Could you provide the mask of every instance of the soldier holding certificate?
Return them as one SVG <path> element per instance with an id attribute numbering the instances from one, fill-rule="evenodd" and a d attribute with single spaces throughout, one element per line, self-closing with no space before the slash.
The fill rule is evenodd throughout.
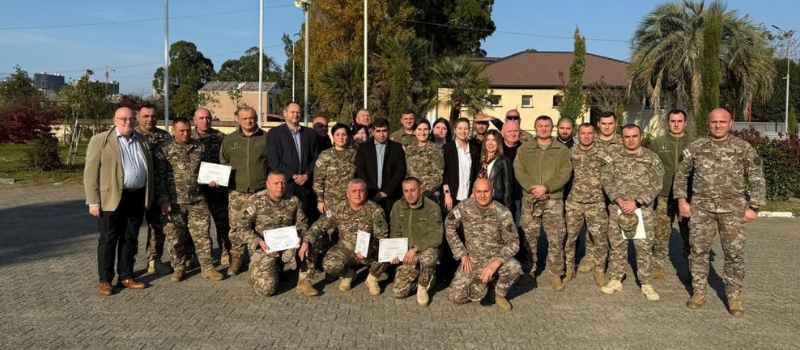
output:
<path id="1" fill-rule="evenodd" d="M 284 265 L 292 269 L 296 268 L 295 256 L 298 249 L 290 249 L 279 252 L 271 252 L 264 239 L 263 235 L 264 231 L 291 226 L 295 226 L 300 235 L 308 229 L 307 219 L 297 197 L 283 198 L 286 188 L 286 175 L 279 171 L 273 171 L 267 177 L 266 190 L 258 192 L 249 197 L 238 217 L 239 221 L 236 234 L 245 241 L 252 254 L 247 281 L 254 289 L 256 294 L 264 296 L 272 296 L 277 290 L 279 272 Z M 310 284 L 315 272 L 316 249 L 307 241 L 300 246 L 300 270 L 296 292 L 306 296 L 315 296 L 320 293 Z"/>

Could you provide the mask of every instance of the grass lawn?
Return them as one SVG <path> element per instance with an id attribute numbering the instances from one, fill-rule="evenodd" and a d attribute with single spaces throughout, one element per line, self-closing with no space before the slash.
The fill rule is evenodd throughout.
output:
<path id="1" fill-rule="evenodd" d="M 27 163 L 25 151 L 31 147 L 29 144 L 7 144 L 0 146 L 0 178 L 12 178 L 17 182 L 27 184 L 60 182 L 65 183 L 81 183 L 82 181 L 84 162 L 88 141 L 80 144 L 75 160 L 75 164 L 71 165 L 66 164 L 68 157 L 69 149 L 69 145 L 61 145 L 59 148 L 59 154 L 64 165 L 60 169 L 49 171 L 31 170 Z"/>
<path id="2" fill-rule="evenodd" d="M 767 204 L 763 210 L 765 211 L 778 212 L 800 212 L 800 200 L 794 200 L 790 201 L 768 201 Z"/>

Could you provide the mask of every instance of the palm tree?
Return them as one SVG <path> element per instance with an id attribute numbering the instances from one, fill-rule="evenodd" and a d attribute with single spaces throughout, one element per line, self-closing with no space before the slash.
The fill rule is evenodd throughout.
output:
<path id="1" fill-rule="evenodd" d="M 413 93 L 419 91 L 426 75 L 422 74 L 427 60 L 425 53 L 427 41 L 416 37 L 410 34 L 404 34 L 387 38 L 379 42 L 378 46 L 385 62 L 384 66 L 387 70 L 390 78 L 391 92 L 388 117 L 393 129 L 400 126 L 399 119 L 404 110 L 413 109 Z"/>
<path id="2" fill-rule="evenodd" d="M 644 17 L 635 33 L 632 43 L 631 61 L 628 68 L 629 94 L 642 100 L 649 99 L 655 111 L 661 108 L 663 97 L 667 96 L 673 104 L 681 102 L 694 117 L 697 111 L 701 84 L 699 64 L 703 46 L 703 38 L 705 17 L 713 7 L 721 7 L 723 33 L 720 54 L 723 84 L 733 87 L 734 102 L 737 107 L 749 106 L 754 98 L 767 98 L 771 93 L 775 70 L 771 63 L 772 51 L 768 45 L 765 32 L 757 26 L 749 16 L 741 16 L 735 11 L 727 11 L 724 4 L 717 0 L 707 7 L 705 1 L 681 1 L 659 5 L 650 13 Z"/>
<path id="3" fill-rule="evenodd" d="M 484 66 L 471 60 L 469 56 L 459 56 L 455 57 L 445 57 L 437 61 L 431 69 L 432 86 L 438 89 L 442 88 L 446 89 L 446 99 L 439 102 L 450 107 L 450 121 L 454 122 L 459 116 L 462 107 L 467 107 L 475 113 L 490 105 L 491 99 L 490 80 L 482 76 Z"/>
<path id="4" fill-rule="evenodd" d="M 322 99 L 325 102 L 323 108 L 329 111 L 334 111 L 338 113 L 338 120 L 345 123 L 350 123 L 362 100 L 361 92 L 362 94 L 363 61 L 359 58 L 350 57 L 344 60 L 332 62 L 331 69 L 323 72 L 320 78 L 320 82 L 326 87 L 322 90 L 324 95 Z M 330 92 L 331 97 L 327 92 Z"/>

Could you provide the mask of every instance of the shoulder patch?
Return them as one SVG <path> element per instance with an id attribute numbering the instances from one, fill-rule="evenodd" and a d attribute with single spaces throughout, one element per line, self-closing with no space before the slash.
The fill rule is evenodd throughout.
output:
<path id="1" fill-rule="evenodd" d="M 451 214 L 454 216 L 456 217 L 454 218 L 459 218 L 460 220 L 461 216 L 460 211 L 458 209 L 454 209 L 456 210 L 453 210 Z"/>
<path id="2" fill-rule="evenodd" d="M 318 159 L 315 164 L 316 164 L 317 167 L 321 167 L 321 163 L 322 164 Z"/>
<path id="3" fill-rule="evenodd" d="M 609 156 L 605 156 L 604 160 L 608 163 L 610 163 L 614 160 Z"/>
<path id="4" fill-rule="evenodd" d="M 447 216 L 447 220 L 455 220 L 455 217 L 453 213 L 452 212 Z"/>
<path id="5" fill-rule="evenodd" d="M 514 231 L 514 229 L 513 224 L 508 224 L 506 227 L 506 231 L 509 233 L 513 233 Z"/>
<path id="6" fill-rule="evenodd" d="M 758 156 L 757 156 L 753 158 L 753 165 L 758 166 L 760 167 L 762 164 L 762 159 Z"/>
<path id="7" fill-rule="evenodd" d="M 332 214 L 330 210 L 326 210 L 325 213 L 325 214 L 327 218 L 331 218 L 332 216 Z"/>
<path id="8" fill-rule="evenodd" d="M 684 157 L 687 158 L 691 157 L 691 153 L 689 149 L 687 148 L 688 149 L 684 149 L 683 152 Z"/>
<path id="9" fill-rule="evenodd" d="M 255 209 L 250 206 L 248 206 L 248 208 L 246 210 L 249 215 L 253 215 L 255 213 Z"/>
<path id="10" fill-rule="evenodd" d="M 156 157 L 159 159 L 163 160 L 164 158 L 164 156 L 162 152 L 156 152 Z"/>

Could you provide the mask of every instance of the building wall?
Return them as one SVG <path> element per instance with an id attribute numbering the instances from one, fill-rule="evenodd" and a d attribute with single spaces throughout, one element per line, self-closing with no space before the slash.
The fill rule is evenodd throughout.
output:
<path id="1" fill-rule="evenodd" d="M 210 97 L 215 100 L 201 107 L 211 110 L 213 116 L 221 121 L 234 121 L 237 108 L 233 101 L 229 98 L 227 91 L 215 91 L 210 93 Z M 258 92 L 242 91 L 242 97 L 239 101 L 240 107 L 249 106 L 258 110 Z M 267 92 L 263 92 L 264 103 L 262 112 L 265 114 L 276 110 L 276 106 L 272 106 L 271 95 Z"/>

